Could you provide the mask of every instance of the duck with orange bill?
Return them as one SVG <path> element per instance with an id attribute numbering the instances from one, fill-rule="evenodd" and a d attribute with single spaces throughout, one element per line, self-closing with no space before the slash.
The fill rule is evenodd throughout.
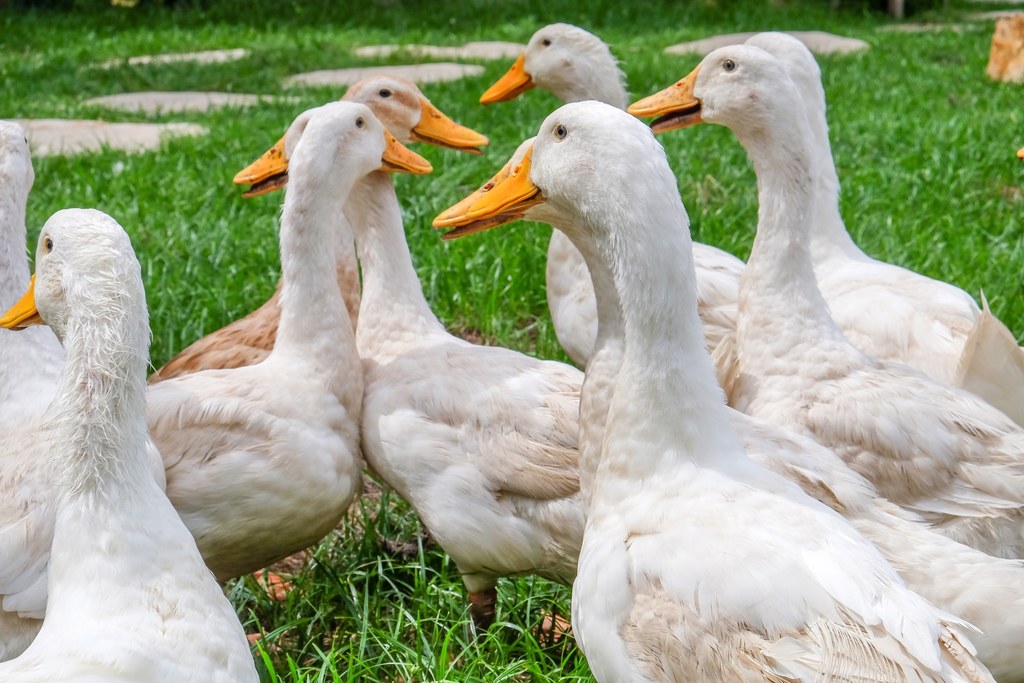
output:
<path id="1" fill-rule="evenodd" d="M 623 74 L 608 46 L 592 33 L 571 24 L 557 23 L 540 28 L 530 39 L 524 51 L 509 70 L 481 96 L 481 104 L 488 104 L 510 100 L 534 87 L 550 91 L 563 102 L 595 100 L 623 109 L 628 102 Z M 571 358 L 582 368 L 587 365 L 597 334 L 597 314 L 594 294 L 583 257 L 562 233 L 555 231 L 549 245 L 546 274 L 547 300 L 558 339 Z M 694 245 L 694 257 L 698 273 L 699 307 L 708 348 L 714 350 L 722 338 L 735 329 L 735 312 L 739 278 L 744 263 L 734 256 L 718 248 L 698 243 Z"/>
<path id="2" fill-rule="evenodd" d="M 342 209 L 363 177 L 380 172 L 430 173 L 431 165 L 393 138 L 365 105 L 353 102 L 335 102 L 300 114 L 287 131 L 285 150 L 289 179 L 281 216 L 281 259 L 283 275 L 280 322 L 272 352 L 256 365 L 192 373 L 150 385 L 147 400 L 148 424 L 165 460 L 168 495 L 195 537 L 207 563 L 220 580 L 251 572 L 313 544 L 334 528 L 361 488 L 363 461 L 358 438 L 364 384 L 352 326 L 336 277 L 336 240 L 352 240 Z"/>
<path id="3" fill-rule="evenodd" d="M 749 459 L 732 425 L 700 330 L 687 218 L 664 153 L 645 126 L 618 110 L 594 101 L 565 105 L 546 118 L 533 145 L 506 177 L 482 192 L 478 203 L 465 209 L 466 225 L 453 233 L 476 231 L 475 221 L 538 215 L 540 201 L 550 205 L 584 252 L 603 260 L 618 298 L 622 349 L 594 476 L 573 599 L 573 630 L 598 681 L 670 681 L 841 680 L 851 669 L 878 680 L 988 681 L 992 678 L 973 655 L 968 626 L 909 591 L 880 553 L 840 516 L 806 495 L 795 485 Z M 446 212 L 442 221 L 457 226 L 455 215 Z"/>
<path id="4" fill-rule="evenodd" d="M 779 60 L 755 46 L 735 46 L 711 52 L 689 76 L 636 106 L 637 112 L 650 113 L 660 99 L 662 115 L 651 125 L 656 132 L 708 121 L 728 126 L 745 147 L 757 171 L 760 208 L 754 247 L 743 280 L 734 358 L 727 389 L 733 406 L 811 437 L 840 454 L 850 466 L 871 481 L 886 498 L 929 521 L 937 531 L 995 556 L 1019 558 L 1024 550 L 1024 431 L 1004 414 L 969 393 L 936 382 L 903 365 L 871 358 L 852 345 L 835 323 L 815 281 L 808 232 L 814 208 L 815 166 L 799 93 Z"/>
<path id="5" fill-rule="evenodd" d="M 1024 355 L 1013 334 L 984 305 L 980 308 L 971 295 L 958 287 L 867 256 L 848 234 L 839 210 L 839 182 L 829 142 L 825 97 L 819 67 L 810 51 L 798 39 L 784 33 L 768 32 L 755 35 L 747 43 L 761 48 L 780 59 L 797 88 L 810 139 L 808 149 L 817 170 L 814 175 L 815 190 L 808 237 L 815 278 L 836 324 L 853 344 L 873 358 L 906 364 L 945 384 L 951 384 L 975 393 L 1020 423 L 1024 424 Z M 672 88 L 633 104 L 629 110 L 637 116 L 657 116 L 673 109 Z M 668 120 L 655 122 L 655 130 L 670 128 L 673 124 Z"/>
<path id="6" fill-rule="evenodd" d="M 362 103 L 370 108 L 391 134 L 402 143 L 420 142 L 478 155 L 488 143 L 488 138 L 453 121 L 428 100 L 414 83 L 398 76 L 376 76 L 359 81 L 347 90 L 342 100 Z M 281 284 L 280 280 L 273 296 L 262 306 L 246 316 L 198 340 L 183 350 L 153 374 L 151 382 L 206 369 L 231 368 L 254 364 L 267 356 L 273 347 L 280 315 Z M 243 196 L 258 196 L 284 187 L 287 183 L 286 141 L 284 137 L 261 160 L 236 174 L 234 183 L 253 186 Z M 336 243 L 337 277 L 352 324 L 357 324 L 360 289 L 354 246 L 349 238 Z"/>
<path id="7" fill-rule="evenodd" d="M 226 683 L 256 683 L 258 677 L 244 632 L 231 604 L 205 565 L 194 540 L 150 473 L 145 415 L 147 363 L 150 332 L 140 265 L 125 231 L 109 216 L 96 210 L 70 209 L 55 213 L 41 229 L 35 274 L 25 295 L 0 320 L 0 326 L 9 330 L 48 323 L 66 349 L 66 362 L 43 426 L 47 436 L 43 457 L 48 463 L 50 501 L 45 506 L 21 508 L 22 519 L 0 531 L 0 587 L 5 609 L 30 608 L 30 600 L 45 599 L 45 620 L 31 644 L 16 658 L 0 664 L 0 680 L 12 683 L 49 683 L 53 681 L 108 681 Z M 47 543 L 43 586 L 32 586 L 39 567 L 25 561 L 26 545 Z M 10 453 L 10 432 L 0 437 L 0 452 Z M 4 507 L 24 492 L 4 489 Z M 7 649 L 8 622 L 0 618 L 0 638 Z"/>
<path id="8" fill-rule="evenodd" d="M 980 659 L 1001 680 L 1017 680 L 1024 667 L 1018 644 L 1024 641 L 1024 566 L 1018 561 L 993 557 L 936 533 L 920 518 L 881 498 L 872 484 L 849 468 L 834 452 L 792 432 L 729 409 L 730 426 L 736 431 L 749 458 L 798 485 L 808 495 L 837 512 L 881 552 L 912 590 L 939 607 L 980 627 L 983 633 L 971 635 Z M 623 355 L 624 331 L 620 302 L 609 265 L 600 257 L 580 220 L 561 203 L 548 202 L 521 182 L 530 172 L 524 161 L 534 142 L 532 138 L 523 143 L 502 170 L 475 192 L 437 217 L 434 226 L 453 229 L 444 236 L 449 239 L 475 233 L 518 219 L 547 222 L 565 232 L 585 256 L 596 294 L 599 330 L 595 351 L 586 373 L 581 397 L 579 452 L 581 498 L 585 506 L 590 499 L 598 469 L 605 425 Z"/>

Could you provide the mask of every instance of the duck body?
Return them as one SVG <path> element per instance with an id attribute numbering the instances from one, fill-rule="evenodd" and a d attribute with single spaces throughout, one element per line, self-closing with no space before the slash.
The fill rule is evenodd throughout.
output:
<path id="1" fill-rule="evenodd" d="M 168 496 L 195 537 L 210 567 L 221 581 L 260 569 L 316 542 L 333 529 L 361 488 L 358 424 L 359 403 L 340 400 L 319 374 L 320 368 L 297 358 L 270 357 L 253 366 L 197 372 L 179 377 L 165 388 L 153 387 L 148 400 L 149 425 L 164 457 Z"/>
<path id="2" fill-rule="evenodd" d="M 596 36 L 574 25 L 557 23 L 542 27 L 532 36 L 523 54 L 504 77 L 493 85 L 480 99 L 485 104 L 509 99 L 534 86 L 553 92 L 563 103 L 594 100 L 624 109 L 628 101 L 623 74 L 607 45 Z M 549 243 L 546 272 L 547 299 L 556 334 L 562 347 L 578 366 L 585 367 L 593 350 L 597 336 L 597 309 L 585 259 L 565 235 L 555 230 Z M 743 261 L 714 246 L 695 243 L 693 253 L 698 275 L 699 303 L 708 349 L 715 349 L 723 337 L 734 330 L 739 277 L 743 270 Z"/>
<path id="3" fill-rule="evenodd" d="M 493 591 L 499 576 L 533 573 L 566 583 L 572 582 L 583 522 L 576 465 L 578 394 L 582 376 L 578 370 L 556 362 L 537 360 L 503 348 L 472 345 L 447 333 L 428 307 L 411 261 L 393 185 L 382 173 L 366 177 L 346 210 L 354 228 L 363 276 L 363 293 L 357 341 L 365 378 L 362 430 L 364 456 L 375 473 L 410 502 L 433 537 L 457 564 L 470 594 L 474 617 L 481 626 L 493 617 Z"/>
<path id="4" fill-rule="evenodd" d="M 149 331 L 139 265 L 123 230 L 104 213 L 84 209 L 57 212 L 42 229 L 33 300 L 25 298 L 57 332 L 69 351 L 54 405 L 46 412 L 55 474 L 50 484 L 59 490 L 54 505 L 45 620 L 34 642 L 18 657 L 0 665 L 0 679 L 17 683 L 66 680 L 155 682 L 180 681 L 238 682 L 258 680 L 247 642 L 236 615 L 199 554 L 194 541 L 149 471 L 143 410 Z"/>
<path id="5" fill-rule="evenodd" d="M 34 327 L 19 333 L 0 329 L 0 427 L 14 427 L 39 418 L 54 396 L 60 371 L 63 366 L 64 352 L 52 331 L 44 327 Z M 0 121 L 0 309 L 12 306 L 29 283 L 29 271 L 25 248 L 26 232 L 25 219 L 28 195 L 34 181 L 34 174 L 27 140 L 21 127 L 13 121 Z"/>

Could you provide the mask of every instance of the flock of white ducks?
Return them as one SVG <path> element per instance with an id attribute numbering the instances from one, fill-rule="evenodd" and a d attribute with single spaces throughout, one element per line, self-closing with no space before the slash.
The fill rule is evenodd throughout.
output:
<path id="1" fill-rule="evenodd" d="M 948 383 L 991 390 L 983 398 L 1015 407 L 1016 386 L 999 386 L 1000 369 L 1021 366 L 1011 334 L 960 290 L 869 258 L 852 243 L 841 222 L 818 67 L 801 43 L 781 34 L 760 34 L 747 45 L 716 50 L 686 79 L 629 109 L 657 117 L 655 133 L 707 120 L 731 127 L 758 171 L 761 209 L 750 263 L 693 242 L 674 176 L 650 129 L 626 113 L 621 73 L 606 45 L 582 29 L 558 23 L 537 32 L 518 61 L 481 101 L 508 99 L 537 84 L 571 103 L 555 111 L 491 181 L 434 220 L 456 237 L 524 218 L 554 225 L 547 272 L 549 301 L 559 338 L 585 370 L 455 338 L 432 314 L 413 268 L 390 172 L 427 173 L 432 168 L 398 140 L 478 151 L 486 138 L 449 120 L 405 80 L 379 77 L 352 87 L 343 101 L 304 112 L 266 155 L 235 177 L 260 193 L 288 185 L 281 218 L 282 283 L 266 306 L 187 349 L 144 384 L 149 332 L 138 262 L 120 225 L 97 211 L 59 211 L 42 229 L 30 291 L 0 320 L 3 328 L 48 324 L 65 345 L 67 364 L 51 338 L 0 332 L 0 406 L 6 419 L 26 388 L 36 385 L 51 407 L 23 405 L 0 446 L 0 676 L 5 680 L 249 681 L 257 679 L 242 629 L 216 582 L 253 571 L 316 541 L 336 524 L 360 489 L 363 464 L 408 500 L 464 577 L 475 622 L 484 627 L 492 618 L 498 577 L 533 573 L 573 585 L 573 629 L 599 681 L 993 680 L 1024 680 L 1024 565 L 1022 439 L 1014 420 Z M 21 130 L 5 123 L 0 130 L 3 307 L 25 289 L 24 212 L 33 173 Z M 909 325 L 874 337 L 857 295 L 896 287 Z"/>

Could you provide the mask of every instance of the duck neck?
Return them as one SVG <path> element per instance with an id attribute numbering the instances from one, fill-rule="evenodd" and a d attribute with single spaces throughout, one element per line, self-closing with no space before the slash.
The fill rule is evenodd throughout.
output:
<path id="1" fill-rule="evenodd" d="M 30 276 L 26 251 L 26 209 L 28 190 L 6 169 L 0 169 L 0 248 L 0 307 L 5 311 L 25 292 Z"/>
<path id="2" fill-rule="evenodd" d="M 423 294 L 421 284 L 415 271 L 404 231 L 400 209 L 391 176 L 384 172 L 375 172 L 364 177 L 357 185 L 345 209 L 356 236 L 356 246 L 363 277 L 359 324 L 357 338 L 361 355 L 377 353 L 385 339 L 394 338 L 385 331 L 400 329 L 417 335 L 445 331 L 432 312 Z"/>
<path id="3" fill-rule="evenodd" d="M 592 353 L 588 361 L 581 394 L 579 422 L 580 427 L 579 448 L 580 495 L 585 508 L 589 505 L 599 464 L 603 439 L 616 379 L 622 364 L 624 328 L 620 302 L 611 269 L 590 240 L 583 237 L 577 227 L 566 225 L 563 230 L 583 257 L 588 267 L 595 295 L 598 324 L 597 335 Z"/>
<path id="4" fill-rule="evenodd" d="M 819 84 L 816 96 L 817 106 L 805 108 L 813 144 L 811 152 L 816 186 L 813 214 L 810 223 L 810 247 L 815 264 L 823 264 L 835 257 L 862 259 L 868 258 L 851 238 L 845 227 L 839 208 L 840 185 L 830 145 L 826 115 L 824 93 Z"/>
<path id="5" fill-rule="evenodd" d="M 675 180 L 665 165 L 666 182 L 654 188 L 640 188 L 630 195 L 636 223 L 630 227 L 606 226 L 599 233 L 611 236 L 607 243 L 598 247 L 609 264 L 620 303 L 624 347 L 605 432 L 602 456 L 593 492 L 595 502 L 600 495 L 605 472 L 617 480 L 646 480 L 661 473 L 667 474 L 690 462 L 713 468 L 744 461 L 743 453 L 729 425 L 727 408 L 705 345 L 697 309 L 696 278 L 686 214 L 675 188 Z M 637 438 L 651 441 L 651 448 L 636 448 Z"/>
<path id="6" fill-rule="evenodd" d="M 79 305 L 62 332 L 66 355 L 66 362 L 58 384 L 57 397 L 46 413 L 54 428 L 54 443 L 60 444 L 67 460 L 60 465 L 60 484 L 68 498 L 86 498 L 116 509 L 118 500 L 138 489 L 141 482 L 153 480 L 145 454 L 145 445 L 148 432 L 145 417 L 146 370 L 148 359 L 149 331 L 144 294 L 125 293 L 112 304 L 107 300 Z"/>
<path id="7" fill-rule="evenodd" d="M 813 181 L 811 160 L 803 131 L 795 127 L 780 126 L 760 130 L 755 134 L 740 138 L 754 164 L 758 182 L 759 209 L 757 231 L 749 260 L 740 284 L 737 338 L 741 353 L 746 358 L 758 357 L 759 367 L 765 368 L 779 361 L 779 343 L 789 348 L 812 346 L 830 340 L 843 341 L 842 333 L 831 318 L 814 276 L 808 236 L 809 225 L 813 215 L 815 186 Z"/>
<path id="8" fill-rule="evenodd" d="M 311 183 L 304 182 L 301 172 L 290 179 L 281 218 L 280 245 L 283 280 L 281 292 L 281 317 L 274 349 L 274 354 L 293 353 L 313 362 L 317 367 L 331 370 L 331 382 L 340 382 L 335 393 L 340 394 L 351 367 L 337 360 L 348 350 L 349 356 L 355 357 L 354 333 L 337 280 L 337 260 L 343 241 L 352 239 L 350 228 L 342 215 L 344 193 L 336 191 L 329 193 Z"/>
<path id="9" fill-rule="evenodd" d="M 629 97 L 624 84 L 624 75 L 613 57 L 608 54 L 607 58 L 592 58 L 571 73 L 573 77 L 559 81 L 555 94 L 564 103 L 569 103 L 595 100 L 625 110 L 629 103 Z"/>

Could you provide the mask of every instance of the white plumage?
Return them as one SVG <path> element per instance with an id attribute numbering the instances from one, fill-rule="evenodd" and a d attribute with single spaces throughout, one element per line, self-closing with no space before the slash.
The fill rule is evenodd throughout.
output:
<path id="1" fill-rule="evenodd" d="M 829 143 L 825 98 L 817 62 L 803 43 L 785 33 L 762 33 L 746 41 L 771 53 L 783 62 L 799 93 L 813 143 L 809 147 L 816 169 L 813 217 L 808 235 L 816 280 L 832 316 L 847 338 L 868 356 L 909 365 L 941 383 L 959 386 L 979 395 L 1022 425 L 1024 420 L 1024 353 L 1008 330 L 986 308 L 982 311 L 968 293 L 953 285 L 918 274 L 911 270 L 871 258 L 856 245 L 846 230 L 839 208 L 839 183 Z"/>
<path id="2" fill-rule="evenodd" d="M 51 330 L 44 327 L 33 327 L 19 334 L 6 330 L 0 330 L 0 426 L 13 427 L 38 418 L 53 398 L 65 353 Z M 27 139 L 21 127 L 13 121 L 0 121 L 0 308 L 5 310 L 15 302 L 29 284 L 29 270 L 26 255 L 26 206 L 34 175 Z"/>
<path id="3" fill-rule="evenodd" d="M 510 99 L 534 86 L 552 92 L 563 102 L 597 100 L 622 109 L 628 102 L 623 75 L 607 45 L 592 33 L 571 24 L 557 23 L 542 27 L 532 36 L 524 52 L 506 74 L 480 97 L 484 104 Z M 588 363 L 597 335 L 597 313 L 595 300 L 585 261 L 580 253 L 564 235 L 555 230 L 549 244 L 546 273 L 547 299 L 554 327 L 560 343 L 572 359 L 582 367 Z M 699 308 L 708 349 L 715 349 L 723 336 L 734 331 L 739 277 L 743 270 L 743 261 L 716 247 L 695 243 L 694 250 L 699 292 Z"/>
<path id="4" fill-rule="evenodd" d="M 202 560 L 193 539 L 149 472 L 144 404 L 149 328 L 140 269 L 126 234 L 109 216 L 92 210 L 65 210 L 54 215 L 41 230 L 33 299 L 5 317 L 6 325 L 23 324 L 30 304 L 61 338 L 68 354 L 55 401 L 47 413 L 54 507 L 45 623 L 34 641 L 18 658 L 0 665 L 0 678 L 11 683 L 128 680 L 139 683 L 177 681 L 232 683 L 258 680 L 248 644 L 234 611 Z M 4 555 L 0 573 L 6 583 L 18 575 L 17 555 Z M 8 594 L 18 585 L 7 584 L 2 590 Z"/>
<path id="5" fill-rule="evenodd" d="M 548 117 L 538 135 L 530 177 L 547 199 L 572 208 L 609 264 L 621 299 L 625 333 L 623 361 L 610 407 L 574 591 L 573 628 L 599 681 L 776 680 L 991 680 L 962 635 L 962 625 L 909 591 L 879 554 L 841 518 L 781 478 L 748 460 L 732 430 L 700 332 L 693 270 L 679 267 L 689 246 L 687 220 L 662 151 L 642 124 L 598 103 L 567 105 Z M 576 166 L 601 170 L 585 183 L 568 170 Z M 627 170 L 612 159 L 645 159 Z"/>
<path id="6" fill-rule="evenodd" d="M 335 240 L 352 239 L 340 215 L 350 191 L 360 177 L 381 167 L 386 131 L 365 106 L 342 101 L 302 113 L 286 134 L 289 182 L 281 218 L 281 257 L 283 277 L 280 324 L 273 351 L 264 361 L 248 367 L 204 371 L 159 382 L 149 388 L 147 413 L 150 429 L 165 459 L 168 495 L 197 539 L 208 565 L 221 580 L 254 571 L 318 541 L 336 525 L 361 487 L 359 424 L 362 396 L 362 378 L 352 328 L 336 278 Z"/>
<path id="7" fill-rule="evenodd" d="M 972 637 L 981 659 L 1000 680 L 1016 680 L 1024 669 L 1024 661 L 1017 646 L 1024 639 L 1024 565 L 1020 561 L 995 558 L 934 533 L 922 520 L 880 497 L 869 482 L 848 468 L 837 455 L 808 439 L 730 409 L 728 414 L 749 458 L 798 485 L 805 493 L 838 512 L 879 549 L 913 590 L 946 611 L 968 619 L 984 631 Z M 593 488 L 608 411 L 621 361 L 624 331 L 620 304 L 610 268 L 598 254 L 588 234 L 564 205 L 527 195 L 523 208 L 509 203 L 501 185 L 523 175 L 522 161 L 534 142 L 532 138 L 523 143 L 506 166 L 479 190 L 439 216 L 436 225 L 455 228 L 451 236 L 469 234 L 522 217 L 528 220 L 547 222 L 562 229 L 585 256 L 594 287 L 598 316 L 598 338 L 586 373 L 580 407 L 579 463 L 581 496 L 584 506 Z"/>

